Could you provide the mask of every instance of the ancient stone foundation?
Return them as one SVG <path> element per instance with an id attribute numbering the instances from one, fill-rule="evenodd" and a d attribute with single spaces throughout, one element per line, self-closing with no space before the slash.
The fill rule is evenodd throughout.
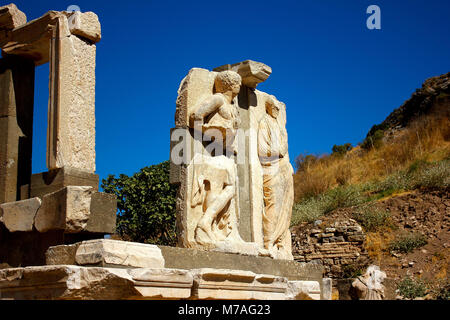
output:
<path id="1" fill-rule="evenodd" d="M 98 239 L 67 245 L 61 245 L 49 248 L 46 254 L 47 265 L 21 268 L 12 268 L 0 270 L 0 299 L 220 299 L 291 300 L 295 299 L 308 300 L 318 300 L 326 298 L 326 292 L 331 290 L 330 283 L 322 280 L 322 267 L 315 265 L 298 263 L 291 261 L 274 260 L 267 257 L 259 257 L 181 248 L 176 248 L 104 239 Z"/>
<path id="2" fill-rule="evenodd" d="M 323 267 L 316 264 L 293 261 L 289 228 L 293 197 L 292 169 L 287 149 L 286 106 L 274 97 L 255 89 L 258 83 L 266 80 L 272 71 L 267 65 L 249 60 L 231 65 L 225 65 L 212 71 L 196 68 L 192 69 L 180 85 L 173 134 L 182 140 L 171 139 L 171 149 L 174 155 L 178 149 L 184 162 L 171 157 L 171 182 L 179 185 L 177 204 L 179 248 L 104 239 L 105 235 L 114 233 L 116 225 L 116 197 L 98 191 L 98 177 L 95 173 L 95 68 L 96 43 L 101 39 L 100 23 L 94 13 L 50 11 L 43 16 L 27 23 L 25 14 L 12 4 L 0 8 L 0 45 L 4 58 L 0 59 L 0 299 L 307 299 L 312 300 L 331 299 L 331 282 L 322 279 Z M 47 172 L 31 174 L 34 79 L 34 67 L 46 63 L 50 63 L 47 145 Z M 239 135 L 239 129 L 246 130 L 248 134 Z M 205 141 L 213 142 L 213 149 Z"/>

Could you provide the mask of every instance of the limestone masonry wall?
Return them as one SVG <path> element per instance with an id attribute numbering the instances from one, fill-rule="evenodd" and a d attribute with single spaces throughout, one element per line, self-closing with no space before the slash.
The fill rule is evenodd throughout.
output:
<path id="1" fill-rule="evenodd" d="M 291 229 L 292 237 L 294 259 L 299 262 L 314 262 L 323 265 L 325 270 L 325 276 L 333 278 L 339 277 L 342 274 L 343 266 L 355 263 L 360 259 L 366 257 L 367 254 L 363 246 L 365 235 L 360 225 L 354 219 L 339 219 L 329 224 L 320 220 L 315 221 L 313 225 L 309 224 L 303 224 Z"/>

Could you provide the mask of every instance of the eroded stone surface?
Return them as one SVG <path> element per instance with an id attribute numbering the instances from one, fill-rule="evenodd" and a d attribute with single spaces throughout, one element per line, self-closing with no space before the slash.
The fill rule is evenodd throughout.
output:
<path id="1" fill-rule="evenodd" d="M 51 61 L 49 114 L 47 164 L 49 170 L 64 167 L 70 167 L 84 170 L 90 172 L 95 172 L 95 66 L 96 46 L 73 35 L 66 37 L 57 37 L 52 47 L 52 57 Z M 63 23 L 67 24 L 67 18 L 62 16 Z M 61 88 L 55 91 L 51 88 Z"/>
<path id="2" fill-rule="evenodd" d="M 116 228 L 117 206 L 117 199 L 115 195 L 106 193 L 98 192 L 94 192 L 91 197 L 90 212 L 90 216 L 85 228 L 86 232 L 99 233 L 107 233 L 111 234 L 115 232 Z"/>
<path id="3" fill-rule="evenodd" d="M 54 11 L 50 11 L 38 19 L 35 19 L 11 31 L 3 33 L 0 33 L 0 46 L 2 49 L 3 53 L 24 57 L 33 61 L 36 65 L 40 65 L 49 62 L 50 52 L 50 47 L 49 43 L 53 36 L 57 36 L 52 32 L 55 31 L 56 25 L 60 23 L 61 13 Z M 70 30 L 62 25 L 61 34 L 62 36 L 66 36 L 70 35 Z"/>
<path id="4" fill-rule="evenodd" d="M 198 299 L 243 299 L 247 300 L 256 299 L 262 299 L 281 300 L 285 299 L 285 294 L 287 286 L 287 279 L 283 277 L 279 277 L 271 275 L 258 275 L 250 271 L 218 269 L 205 268 L 201 269 L 191 270 L 194 276 L 194 283 L 193 298 Z"/>
<path id="5" fill-rule="evenodd" d="M 293 199 L 293 170 L 289 161 L 286 126 L 286 106 L 272 96 L 254 89 L 257 84 L 267 79 L 271 72 L 271 68 L 259 62 L 245 61 L 237 64 L 223 66 L 210 71 L 193 67 L 180 84 L 176 106 L 175 121 L 176 127 L 171 132 L 171 182 L 179 185 L 177 201 L 177 232 L 180 246 L 185 247 L 245 254 L 256 254 L 279 259 L 293 260 L 291 249 L 291 237 L 289 229 Z M 180 154 L 180 146 L 184 147 L 182 164 L 176 164 L 175 158 Z"/>
<path id="6" fill-rule="evenodd" d="M 144 298 L 163 299 L 188 299 L 191 295 L 191 290 L 193 283 L 193 276 L 188 270 L 174 269 L 166 269 L 162 268 L 158 269 L 141 268 L 139 269 L 132 269 L 128 271 L 135 283 L 135 288 Z"/>
<path id="7" fill-rule="evenodd" d="M 68 186 L 56 192 L 45 195 L 42 199 L 42 204 L 36 215 L 35 222 L 36 229 L 40 232 L 45 232 L 51 230 L 64 230 L 68 233 L 75 233 L 84 230 L 87 224 L 90 214 L 91 197 L 94 189 L 90 187 Z"/>
<path id="8" fill-rule="evenodd" d="M 80 243 L 68 245 L 61 245 L 49 247 L 45 254 L 46 262 L 47 265 L 75 265 L 75 258 L 78 247 Z"/>
<path id="9" fill-rule="evenodd" d="M 30 300 L 43 299 L 78 299 L 87 300 L 94 299 L 98 300 L 139 299 L 246 299 L 268 300 L 279 299 L 290 299 L 292 295 L 286 278 L 263 274 L 256 274 L 251 272 L 239 270 L 203 269 L 190 270 L 161 268 L 112 268 L 57 265 L 33 267 L 0 269 L 0 299 Z M 297 294 L 296 299 L 311 299 L 317 289 L 316 284 L 305 284 L 300 288 L 309 294 Z"/>
<path id="10" fill-rule="evenodd" d="M 101 37 L 101 28 L 100 23 L 98 17 L 95 13 L 91 12 L 84 12 L 76 11 L 68 14 L 68 19 L 70 31 L 73 34 L 84 38 L 89 40 L 94 43 L 100 41 Z"/>
<path id="11" fill-rule="evenodd" d="M 47 172 L 32 174 L 30 188 L 31 197 L 41 197 L 46 194 L 54 192 L 68 186 L 90 186 L 96 191 L 98 190 L 99 176 L 93 173 L 78 169 L 68 167 L 64 167 L 53 170 Z"/>
<path id="12" fill-rule="evenodd" d="M 33 198 L 21 201 L 20 201 L 1 204 L 0 207 L 3 214 L 2 220 L 7 229 L 11 232 L 24 231 L 32 231 L 35 216 L 42 203 L 40 198 Z"/>
<path id="13" fill-rule="evenodd" d="M 101 268 L 86 268 L 75 266 L 39 266 L 37 267 L 32 267 L 8 269 L 0 270 L 0 299 L 30 300 L 43 299 L 72 299 L 76 300 L 107 299 L 125 299 L 140 296 L 139 292 L 134 288 L 134 283 L 126 270 Z"/>
<path id="14" fill-rule="evenodd" d="M 146 244 L 106 239 L 100 239 L 98 240 L 91 240 L 82 242 L 78 247 L 76 252 L 75 259 L 76 264 L 81 265 L 119 266 L 124 267 L 160 268 L 164 268 L 164 259 L 159 248 L 155 245 Z"/>
<path id="15" fill-rule="evenodd" d="M 263 179 L 263 188 L 264 210 L 262 219 L 264 246 L 274 258 L 282 259 L 293 260 L 291 240 L 291 234 L 289 228 L 291 219 L 294 196 L 293 183 L 293 168 L 289 161 L 287 137 L 287 133 L 285 125 L 285 118 L 281 112 L 285 107 L 276 100 L 275 97 L 268 97 L 265 103 L 266 112 L 260 121 L 258 127 L 258 155 L 262 167 Z"/>
<path id="16" fill-rule="evenodd" d="M 367 268 L 366 273 L 362 276 L 360 276 L 352 282 L 352 286 L 356 293 L 356 296 L 361 300 L 383 300 L 384 296 L 384 292 L 385 288 L 382 283 L 386 278 L 386 273 L 382 272 L 379 267 L 375 265 L 372 265 Z"/>
<path id="17" fill-rule="evenodd" d="M 317 281 L 289 281 L 287 287 L 286 298 L 289 300 L 321 300 L 321 294 L 320 283 Z"/>
<path id="18" fill-rule="evenodd" d="M 12 30 L 19 27 L 27 22 L 27 18 L 25 14 L 17 8 L 15 4 L 12 3 L 7 5 L 0 7 L 0 30 Z"/>
<path id="19" fill-rule="evenodd" d="M 237 72 L 242 78 L 243 84 L 250 88 L 255 88 L 260 83 L 265 81 L 269 77 L 272 72 L 271 68 L 263 63 L 250 60 L 245 61 L 241 62 L 231 65 L 228 64 L 220 67 L 215 68 L 214 71 L 221 72 L 219 71 L 230 70 Z"/>
<path id="20" fill-rule="evenodd" d="M 330 278 L 323 278 L 322 283 L 322 299 L 325 300 L 332 300 L 332 289 L 333 291 L 332 283 L 332 279 Z"/>

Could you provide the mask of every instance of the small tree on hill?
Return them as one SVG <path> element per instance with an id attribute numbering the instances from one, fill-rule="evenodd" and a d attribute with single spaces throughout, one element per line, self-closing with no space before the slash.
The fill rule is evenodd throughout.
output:
<path id="1" fill-rule="evenodd" d="M 353 148 L 352 147 L 351 143 L 346 143 L 342 145 L 334 145 L 332 148 L 332 154 L 339 155 L 344 155 L 349 151 Z"/>
<path id="2" fill-rule="evenodd" d="M 131 176 L 120 174 L 118 178 L 112 175 L 102 180 L 102 187 L 105 192 L 117 195 L 117 207 L 118 211 L 116 232 L 126 240 L 164 245 L 175 245 L 176 241 L 175 229 L 176 211 L 175 212 L 177 187 L 169 183 L 169 160 L 158 164 L 143 168 L 138 172 Z"/>

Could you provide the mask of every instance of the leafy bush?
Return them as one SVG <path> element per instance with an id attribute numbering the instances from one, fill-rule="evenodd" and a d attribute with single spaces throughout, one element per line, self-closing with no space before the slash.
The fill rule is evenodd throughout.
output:
<path id="1" fill-rule="evenodd" d="M 389 128 L 389 125 L 387 123 L 383 123 L 381 124 L 377 124 L 373 125 L 366 136 L 367 137 L 375 135 L 376 132 L 380 131 L 384 131 Z"/>
<path id="2" fill-rule="evenodd" d="M 322 197 L 312 197 L 304 200 L 295 204 L 294 203 L 292 215 L 291 225 L 296 225 L 302 222 L 306 222 L 310 223 L 313 222 L 322 216 L 323 216 L 324 212 Z"/>
<path id="3" fill-rule="evenodd" d="M 343 208 L 358 205 L 366 201 L 366 197 L 362 194 L 361 194 L 359 186 L 355 185 L 349 185 L 351 186 L 339 187 L 335 188 L 331 190 L 324 194 L 324 214 L 328 213 L 338 208 Z"/>
<path id="4" fill-rule="evenodd" d="M 426 284 L 422 281 L 419 279 L 413 279 L 409 277 L 407 277 L 400 282 L 397 287 L 398 291 L 399 294 L 403 297 L 408 299 L 412 299 L 425 296 L 427 289 Z"/>
<path id="5" fill-rule="evenodd" d="M 353 213 L 353 218 L 360 223 L 365 230 L 370 232 L 374 232 L 378 230 L 383 226 L 387 226 L 391 225 L 390 217 L 390 213 L 386 211 L 381 210 L 373 206 L 366 205 L 356 209 Z"/>
<path id="6" fill-rule="evenodd" d="M 432 163 L 423 163 L 416 169 L 412 172 L 412 188 L 437 189 L 446 189 L 450 187 L 450 161 L 446 160 Z"/>
<path id="7" fill-rule="evenodd" d="M 359 189 L 359 186 L 349 185 L 351 186 L 337 187 L 315 197 L 309 197 L 295 204 L 294 203 L 292 216 L 291 225 L 295 225 L 302 222 L 312 222 L 324 215 L 338 208 L 344 208 L 360 204 L 364 202 L 366 197 L 362 195 Z"/>
<path id="8" fill-rule="evenodd" d="M 114 175 L 110 175 L 102 181 L 103 192 L 115 194 L 117 197 L 117 207 L 118 211 L 116 232 L 124 238 L 131 241 L 168 245 L 174 245 L 176 241 L 175 229 L 176 211 L 175 212 L 177 187 L 169 183 L 169 161 L 165 161 L 160 164 L 144 168 L 132 176 L 120 174 L 118 179 Z"/>
<path id="9" fill-rule="evenodd" d="M 361 144 L 361 148 L 368 150 L 374 147 L 375 148 L 377 149 L 381 147 L 383 143 L 382 142 L 384 135 L 384 131 L 382 130 L 376 130 L 373 134 L 369 134 Z"/>
<path id="10" fill-rule="evenodd" d="M 419 233 L 407 233 L 401 235 L 395 240 L 390 243 L 389 247 L 390 251 L 396 251 L 404 253 L 408 253 L 412 251 L 417 248 L 421 247 L 427 244 L 427 241 L 424 235 Z"/>
<path id="11" fill-rule="evenodd" d="M 346 143 L 342 145 L 334 145 L 332 148 L 332 154 L 341 156 L 346 154 L 346 153 L 352 149 L 352 147 L 351 143 Z"/>

